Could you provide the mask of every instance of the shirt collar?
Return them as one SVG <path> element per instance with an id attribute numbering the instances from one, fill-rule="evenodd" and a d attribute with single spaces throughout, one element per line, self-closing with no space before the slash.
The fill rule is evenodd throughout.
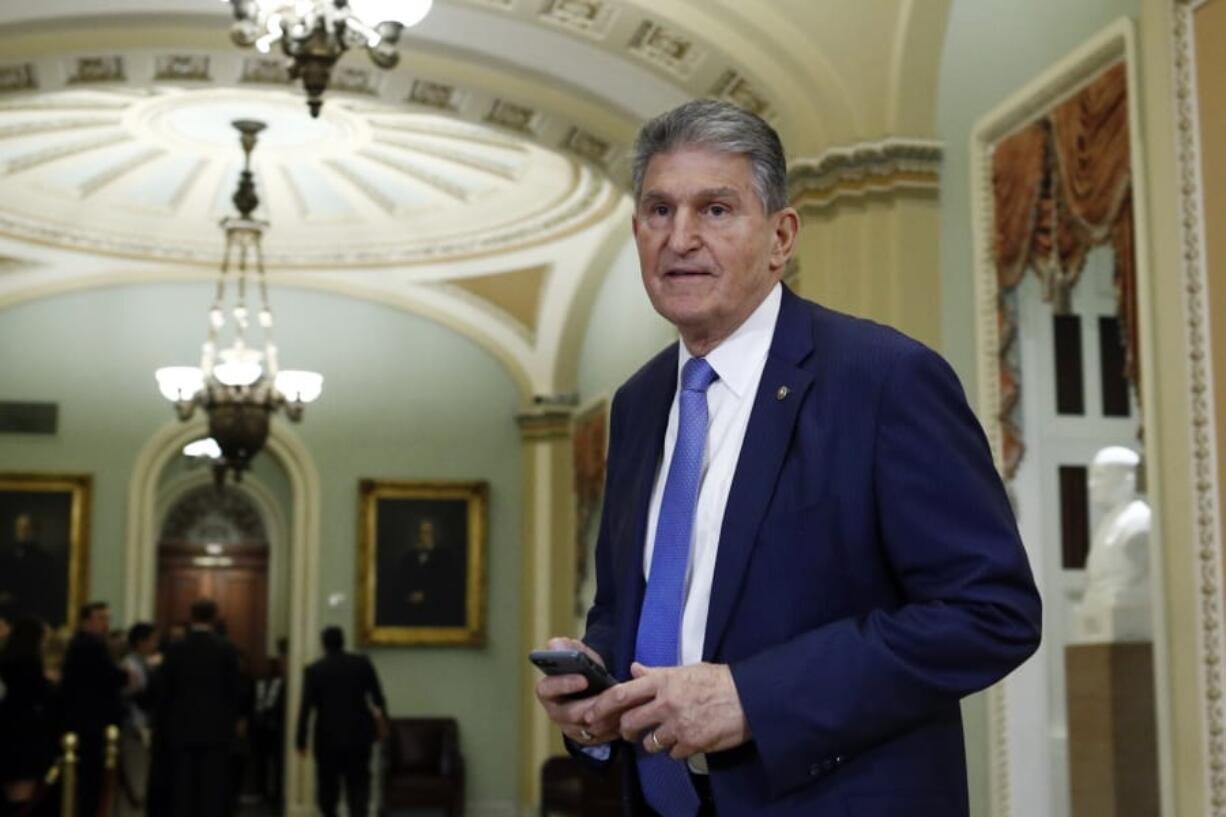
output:
<path id="1" fill-rule="evenodd" d="M 732 334 L 706 355 L 706 359 L 723 383 L 741 400 L 752 385 L 762 362 L 769 351 L 775 330 L 782 299 L 782 285 L 777 283 L 754 311 Z M 678 378 L 682 368 L 693 357 L 682 340 L 679 345 Z"/>

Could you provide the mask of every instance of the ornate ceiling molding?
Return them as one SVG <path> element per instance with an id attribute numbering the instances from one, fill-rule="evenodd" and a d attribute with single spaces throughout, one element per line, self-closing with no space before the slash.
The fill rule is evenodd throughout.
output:
<path id="1" fill-rule="evenodd" d="M 940 141 L 892 137 L 882 140 L 835 148 L 814 159 L 801 158 L 790 162 L 788 183 L 791 202 L 798 208 L 823 209 L 843 198 L 902 189 L 925 189 L 934 191 L 938 188 L 943 149 Z"/>
<path id="2" fill-rule="evenodd" d="M 736 105 L 769 121 L 776 119 L 776 111 L 760 88 L 736 70 L 727 70 L 720 77 L 711 90 L 710 95 L 717 99 Z"/>
<path id="3" fill-rule="evenodd" d="M 669 73 L 682 80 L 687 80 L 702 63 L 709 50 L 701 47 L 687 34 L 664 26 L 649 19 L 644 19 L 627 45 L 628 52 L 651 65 Z"/>
<path id="4" fill-rule="evenodd" d="M 297 120 L 296 96 L 288 89 L 222 88 L 196 81 L 188 83 L 108 84 L 0 98 L 0 219 L 0 233 L 53 246 L 140 258 L 213 264 L 218 254 L 217 237 L 198 228 L 225 214 L 234 162 L 215 132 L 234 116 L 257 116 L 270 122 L 270 150 L 257 158 L 265 217 L 274 224 L 265 249 L 270 264 L 304 267 L 416 264 L 520 249 L 561 238 L 605 217 L 620 192 L 604 172 L 617 149 L 610 141 L 574 127 L 548 151 L 519 136 L 372 99 L 340 95 L 328 115 L 307 125 Z M 540 114 L 509 102 L 494 106 L 503 130 L 539 128 Z M 82 201 L 96 204 L 89 219 L 80 218 Z M 174 65 L 188 66 L 187 55 L 169 55 Z M 158 60 L 145 54 L 150 71 Z"/>
<path id="5" fill-rule="evenodd" d="M 223 88 L 235 85 L 285 87 L 292 86 L 282 60 L 232 51 L 166 50 L 160 53 L 129 51 L 76 56 L 69 54 L 7 64 L 0 58 L 0 111 L 58 109 L 74 111 L 123 111 L 129 106 L 124 100 L 97 98 L 86 107 L 79 103 L 67 103 L 46 92 L 70 88 L 130 89 L 137 93 L 155 93 L 159 87 Z M 364 66 L 342 65 L 335 70 L 331 91 L 343 97 L 350 96 L 350 109 L 360 113 L 358 98 L 371 100 L 371 112 L 404 112 L 406 103 L 411 109 L 436 111 L 450 117 L 504 130 L 519 138 L 527 138 L 548 149 L 564 151 L 607 173 L 615 166 L 612 160 L 626 151 L 625 135 L 602 131 L 590 121 L 574 119 L 506 95 L 494 95 L 483 89 L 427 75 L 413 75 L 407 68 L 385 73 Z M 677 50 L 675 36 L 657 27 L 644 39 L 638 58 L 647 60 L 647 43 L 654 43 L 655 51 Z M 740 85 L 722 91 L 750 100 Z M 609 178 L 615 184 L 624 184 L 622 178 Z M 554 11 L 561 12 L 568 4 L 559 4 Z M 79 127 L 88 127 L 83 116 Z"/>
<path id="6" fill-rule="evenodd" d="M 0 274 L 4 274 L 22 271 L 32 268 L 39 265 L 24 259 L 0 254 Z"/>
<path id="7" fill-rule="evenodd" d="M 30 63 L 19 63 L 0 66 L 0 92 L 14 92 L 34 89 L 38 87 L 34 65 Z"/>
<path id="8" fill-rule="evenodd" d="M 540 21 L 595 39 L 602 39 L 608 34 L 621 9 L 611 0 L 549 0 L 539 15 Z"/>
<path id="9" fill-rule="evenodd" d="M 576 193 L 563 205 L 524 222 L 483 234 L 446 240 L 425 236 L 400 244 L 387 244 L 347 250 L 324 250 L 314 253 L 286 250 L 264 253 L 269 266 L 306 268 L 329 267 L 380 267 L 441 262 L 525 249 L 568 236 L 607 217 L 615 206 L 622 193 L 587 172 Z M 217 264 L 219 249 L 215 235 L 193 246 L 166 243 L 151 235 L 122 235 L 95 230 L 70 222 L 48 223 L 27 218 L 20 214 L 0 211 L 0 234 L 49 246 L 131 258 L 210 265 Z"/>

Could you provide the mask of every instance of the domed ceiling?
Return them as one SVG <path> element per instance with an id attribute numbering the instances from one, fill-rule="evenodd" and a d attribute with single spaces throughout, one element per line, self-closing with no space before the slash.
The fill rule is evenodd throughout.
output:
<path id="1" fill-rule="evenodd" d="M 496 251 L 531 240 L 546 241 L 589 220 L 608 203 L 610 183 L 582 163 L 492 128 L 373 101 L 330 98 L 320 119 L 310 119 L 300 96 L 284 89 L 148 87 L 69 89 L 0 102 L 0 219 L 6 232 L 63 246 L 148 258 L 215 263 L 221 249 L 221 230 L 209 228 L 235 209 L 230 200 L 243 159 L 233 119 L 259 119 L 267 124 L 252 159 L 262 202 L 256 216 L 271 222 L 264 244 L 268 261 L 283 265 L 327 266 L 401 263 Z"/>
<path id="2" fill-rule="evenodd" d="M 268 123 L 253 157 L 272 282 L 331 291 L 423 314 L 473 338 L 505 362 L 528 396 L 567 390 L 594 293 L 629 241 L 626 157 L 640 123 L 690 97 L 713 96 L 760 113 L 778 127 L 793 157 L 824 167 L 817 157 L 888 134 L 927 135 L 948 0 L 820 0 L 437 0 L 429 16 L 402 39 L 400 66 L 383 72 L 355 53 L 337 63 L 320 119 L 312 121 L 281 60 L 235 47 L 226 35 L 233 16 L 218 0 L 55 0 L 49 3 L 0 2 L 0 306 L 75 289 L 152 281 L 205 280 L 214 275 L 224 244 L 218 221 L 227 214 L 242 156 L 231 120 L 250 117 Z"/>

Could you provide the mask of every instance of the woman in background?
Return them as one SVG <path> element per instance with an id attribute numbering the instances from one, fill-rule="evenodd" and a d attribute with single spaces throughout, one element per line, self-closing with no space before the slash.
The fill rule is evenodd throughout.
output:
<path id="1" fill-rule="evenodd" d="M 5 814 L 37 814 L 44 809 L 55 810 L 49 799 L 32 810 L 31 805 L 39 794 L 39 784 L 55 761 L 60 723 L 57 688 L 46 676 L 43 659 L 43 649 L 48 629 L 40 619 L 25 616 L 16 621 L 0 655 L 0 679 L 6 692 L 0 704 L 0 783 L 3 787 Z"/>

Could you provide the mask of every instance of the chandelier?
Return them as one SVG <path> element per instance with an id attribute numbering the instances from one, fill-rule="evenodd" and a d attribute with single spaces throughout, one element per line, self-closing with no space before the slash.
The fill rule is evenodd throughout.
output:
<path id="1" fill-rule="evenodd" d="M 267 224 L 251 216 L 259 203 L 249 161 L 264 122 L 241 120 L 232 123 L 240 134 L 245 162 L 232 200 L 240 215 L 223 218 L 225 249 L 199 366 L 174 366 L 157 369 L 156 378 L 162 395 L 174 402 L 179 419 L 189 421 L 198 405 L 207 413 L 215 482 L 220 487 L 229 471 L 237 482 L 267 440 L 271 415 L 280 410 L 293 421 L 300 421 L 305 405 L 320 397 L 323 376 L 311 371 L 279 370 L 260 239 Z M 256 318 L 262 334 L 263 352 L 248 346 L 247 337 L 250 326 L 248 271 L 252 266 L 260 303 Z M 235 282 L 229 347 L 217 349 L 226 328 L 227 287 L 232 278 Z"/>
<path id="2" fill-rule="evenodd" d="M 312 117 L 318 116 L 334 64 L 350 47 L 364 47 L 375 65 L 383 69 L 395 68 L 399 59 L 397 45 L 403 29 L 421 21 L 430 10 L 433 0 L 221 0 L 231 4 L 236 21 L 231 28 L 231 39 L 241 47 L 254 46 L 264 54 L 278 44 L 285 55 L 290 78 L 302 82 Z"/>

